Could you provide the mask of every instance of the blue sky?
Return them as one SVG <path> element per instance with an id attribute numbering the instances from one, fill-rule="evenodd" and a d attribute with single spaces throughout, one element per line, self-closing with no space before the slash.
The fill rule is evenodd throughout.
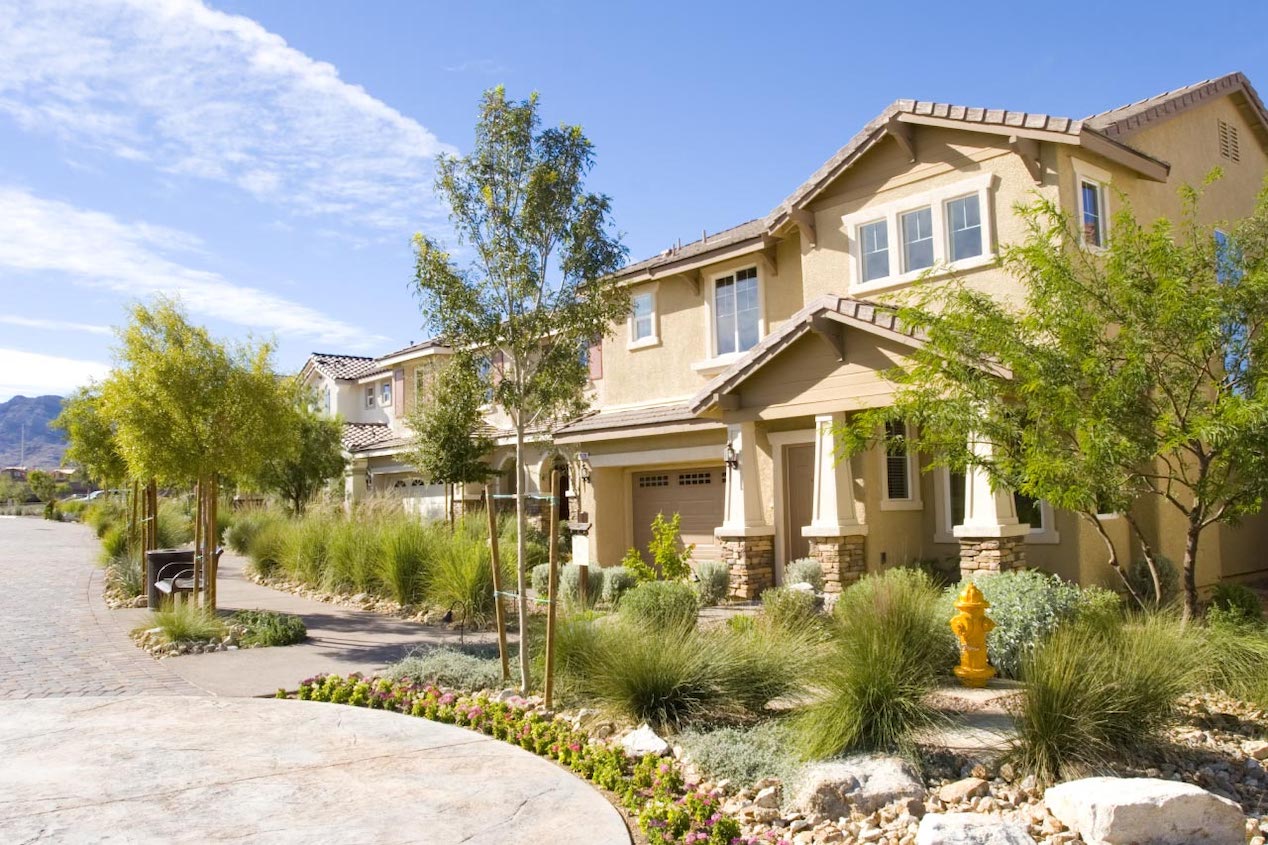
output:
<path id="1" fill-rule="evenodd" d="M 585 3 L 263 2 L 0 0 L 0 402 L 13 394 L 61 393 L 106 371 L 116 326 L 130 303 L 161 291 L 178 294 L 193 317 L 223 337 L 273 338 L 280 368 L 296 369 L 311 350 L 379 354 L 424 336 L 410 289 L 412 232 L 447 233 L 445 214 L 431 191 L 435 154 L 468 148 L 480 92 L 501 82 L 514 97 L 540 91 L 545 121 L 581 123 L 598 148 L 591 186 L 612 196 L 616 220 L 634 259 L 766 213 L 888 102 L 904 97 L 1081 116 L 1237 69 L 1268 92 L 1267 5 L 1242 2 L 1210 15 L 1191 3 L 1123 2 L 1080 5 L 996 3 Z"/>

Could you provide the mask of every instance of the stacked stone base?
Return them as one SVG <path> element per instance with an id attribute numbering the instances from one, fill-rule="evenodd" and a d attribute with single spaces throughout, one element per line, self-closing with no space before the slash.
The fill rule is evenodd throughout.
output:
<path id="1" fill-rule="evenodd" d="M 1025 535 L 999 537 L 981 538 L 960 537 L 960 572 L 962 578 L 973 575 L 991 574 L 1023 568 L 1025 564 Z"/>
<path id="2" fill-rule="evenodd" d="M 839 593 L 845 588 L 862 578 L 867 572 L 864 550 L 864 535 L 830 537 L 809 537 L 810 557 L 820 562 L 823 572 L 825 593 Z"/>
<path id="3" fill-rule="evenodd" d="M 719 537 L 723 561 L 728 564 L 730 571 L 730 594 L 732 598 L 743 600 L 757 599 L 764 590 L 774 586 L 774 536 Z"/>

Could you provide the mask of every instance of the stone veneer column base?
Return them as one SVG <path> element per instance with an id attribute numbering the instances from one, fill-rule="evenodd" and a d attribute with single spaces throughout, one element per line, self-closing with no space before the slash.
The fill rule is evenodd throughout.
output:
<path id="1" fill-rule="evenodd" d="M 961 578 L 972 575 L 991 574 L 1023 568 L 1025 564 L 1025 535 L 982 538 L 964 537 L 959 538 L 960 548 L 960 570 Z"/>
<path id="2" fill-rule="evenodd" d="M 730 572 L 730 596 L 735 599 L 749 600 L 758 598 L 762 591 L 774 586 L 774 537 L 770 535 L 756 536 L 718 536 L 722 553 L 722 560 L 728 564 Z"/>
<path id="3" fill-rule="evenodd" d="M 864 553 L 865 539 L 864 534 L 843 536 L 813 536 L 807 537 L 810 547 L 809 556 L 819 562 L 823 571 L 825 593 L 838 593 L 864 576 L 867 570 Z"/>

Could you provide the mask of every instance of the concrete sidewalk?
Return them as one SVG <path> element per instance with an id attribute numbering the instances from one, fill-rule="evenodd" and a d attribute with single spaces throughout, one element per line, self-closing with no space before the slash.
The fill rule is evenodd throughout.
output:
<path id="1" fill-rule="evenodd" d="M 278 688 L 294 689 L 301 680 L 320 673 L 376 673 L 420 645 L 458 645 L 460 632 L 441 626 L 429 626 L 380 614 L 328 604 L 262 586 L 247 579 L 244 573 L 245 559 L 226 551 L 220 560 L 217 603 L 222 611 L 245 609 L 270 610 L 301 615 L 308 629 L 309 639 L 298 645 L 164 658 L 162 665 L 198 688 L 217 696 L 258 696 L 275 694 Z M 130 628 L 145 624 L 148 617 L 146 611 L 116 611 Z M 466 634 L 465 642 L 496 642 L 495 634 Z"/>

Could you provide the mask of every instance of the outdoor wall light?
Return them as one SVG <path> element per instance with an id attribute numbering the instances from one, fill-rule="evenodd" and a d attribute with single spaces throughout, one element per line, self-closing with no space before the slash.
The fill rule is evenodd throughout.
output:
<path id="1" fill-rule="evenodd" d="M 589 484 L 592 482 L 592 469 L 590 465 L 590 455 L 588 451 L 582 451 L 577 453 L 577 457 L 579 465 L 580 477 L 584 483 Z"/>
<path id="2" fill-rule="evenodd" d="M 737 470 L 739 466 L 738 456 L 731 442 L 728 441 L 725 448 L 725 464 L 727 468 L 733 471 Z"/>

